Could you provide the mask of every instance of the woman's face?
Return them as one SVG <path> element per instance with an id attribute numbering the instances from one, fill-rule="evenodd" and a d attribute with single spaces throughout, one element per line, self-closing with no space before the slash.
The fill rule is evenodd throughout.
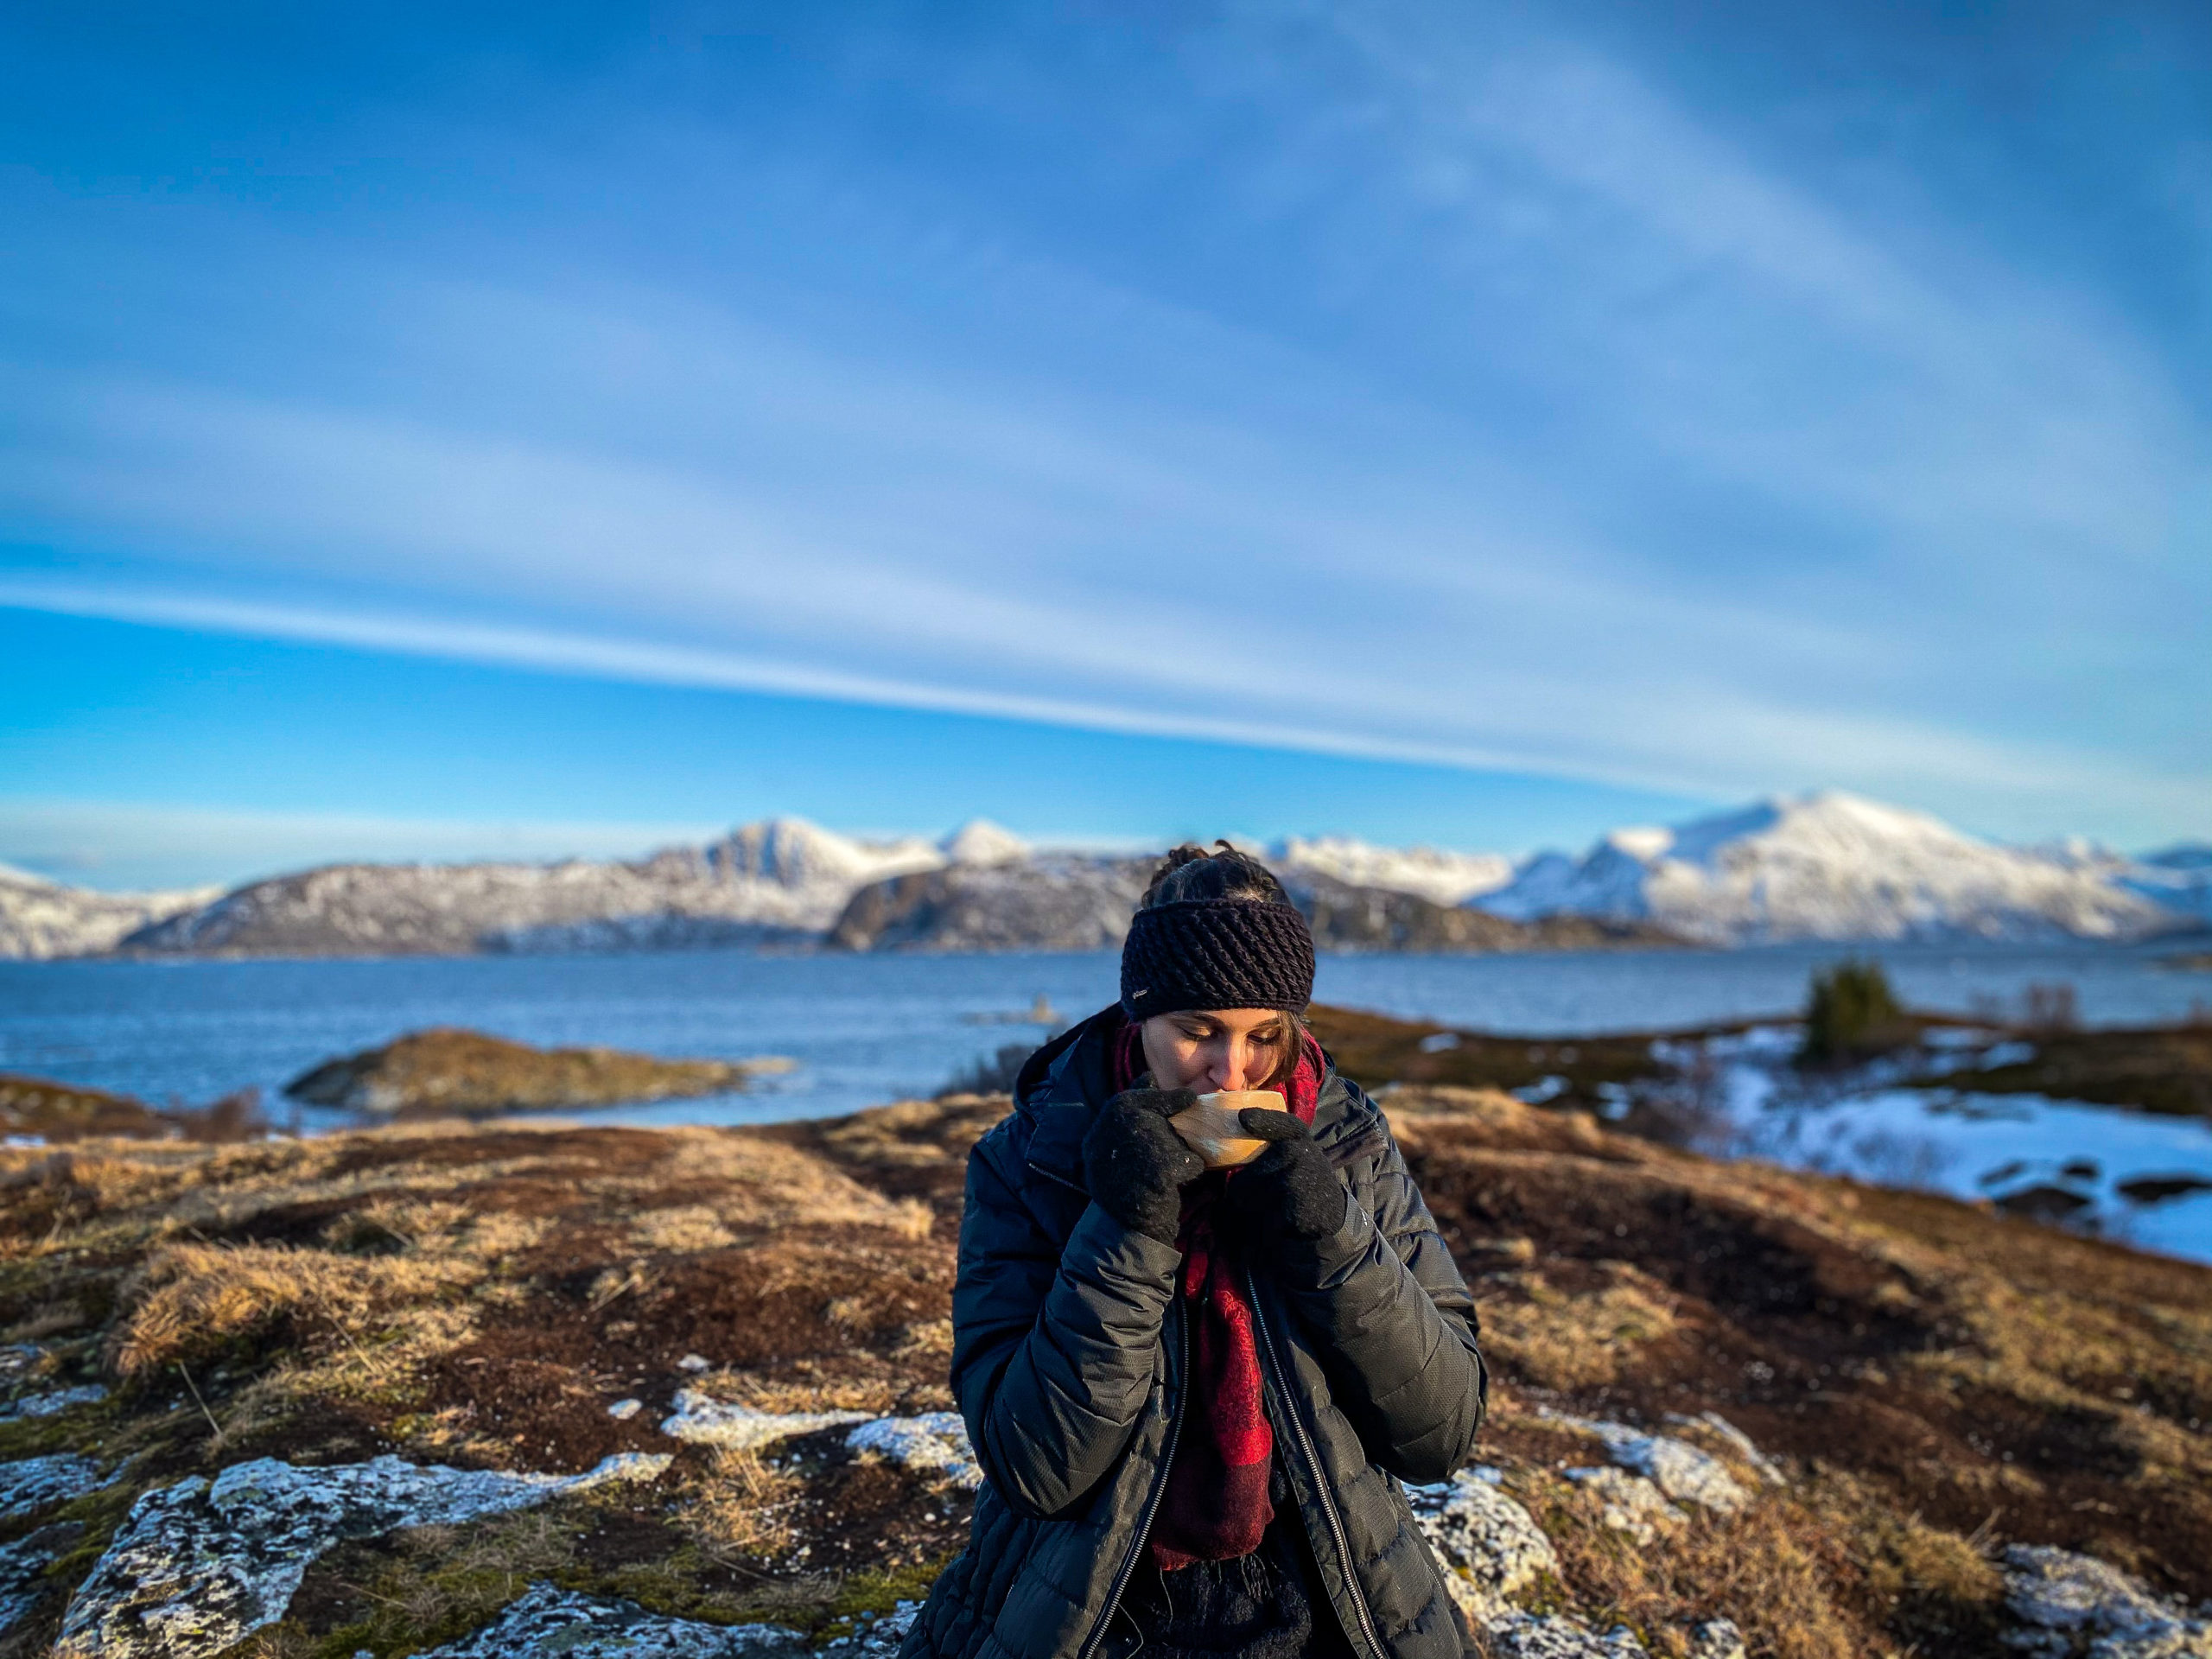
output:
<path id="1" fill-rule="evenodd" d="M 1141 1027 L 1144 1054 L 1157 1089 L 1190 1089 L 1201 1092 L 1261 1089 L 1281 1070 L 1291 1036 L 1290 1021 L 1281 1012 L 1263 1009 L 1179 1012 L 1152 1016 Z"/>

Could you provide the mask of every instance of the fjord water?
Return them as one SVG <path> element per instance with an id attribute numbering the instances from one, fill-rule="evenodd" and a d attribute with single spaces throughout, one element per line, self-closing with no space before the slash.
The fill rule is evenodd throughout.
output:
<path id="1" fill-rule="evenodd" d="M 607 1045 L 684 1058 L 789 1055 L 798 1069 L 747 1093 L 579 1115 L 632 1122 L 741 1122 L 830 1115 L 934 1090 L 1001 1044 L 1039 1040 L 1044 1031 L 1022 1017 L 1040 995 L 1067 1018 L 1079 1017 L 1113 1000 L 1118 963 L 1111 953 L 950 957 L 727 952 L 335 960 L 14 963 L 0 964 L 0 1069 L 190 1103 L 256 1086 L 282 1119 L 281 1084 L 318 1062 L 433 1025 L 463 1025 L 538 1045 Z M 2177 1019 L 2212 1000 L 2212 976 L 2164 965 L 2174 946 L 1791 947 L 1725 950 L 1471 957 L 1338 956 L 1322 960 L 1317 995 L 1326 1001 L 1498 1032 L 1557 1034 L 1665 1028 L 1794 1012 L 1815 964 L 1852 954 L 1877 955 L 1909 1003 L 1965 1014 L 1994 1005 L 2014 1010 L 2030 984 L 2072 984 L 2085 1022 L 2114 1026 Z M 303 1128 L 327 1127 L 335 1118 L 308 1112 Z"/>

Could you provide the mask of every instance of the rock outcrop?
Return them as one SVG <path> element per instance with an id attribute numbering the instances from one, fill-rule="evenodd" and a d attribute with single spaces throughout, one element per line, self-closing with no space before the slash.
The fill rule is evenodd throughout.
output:
<path id="1" fill-rule="evenodd" d="M 379 1047 L 327 1062 L 287 1083 L 284 1093 L 304 1103 L 377 1116 L 438 1115 L 479 1116 L 694 1097 L 741 1090 L 754 1077 L 789 1070 L 791 1062 L 771 1058 L 742 1061 L 671 1060 L 604 1047 L 542 1049 L 466 1029 L 445 1027 L 411 1033 Z"/>
<path id="2" fill-rule="evenodd" d="M 626 1452 L 582 1475 L 566 1478 L 410 1465 L 391 1456 L 351 1466 L 306 1470 L 271 1458 L 233 1465 L 209 1481 L 197 1477 L 144 1494 L 68 1605 L 53 1659 L 212 1659 L 251 1632 L 283 1617 L 310 1565 L 335 1544 L 408 1527 L 460 1525 L 613 1481 L 652 1479 L 664 1471 L 671 1459 Z"/>
<path id="3" fill-rule="evenodd" d="M 2056 1658 L 2086 1653 L 2086 1659 L 2212 1659 L 2212 1604 L 2193 1614 L 2186 1604 L 2155 1596 L 2134 1576 L 2093 1557 L 2047 1547 L 2012 1545 L 2004 1552 L 2005 1599 L 2023 1629 L 2012 1633 L 2012 1644 L 2021 1652 Z"/>
<path id="4" fill-rule="evenodd" d="M 803 1633 L 766 1623 L 726 1625 L 653 1615 L 632 1602 L 588 1597 L 539 1582 L 502 1611 L 496 1620 L 472 1636 L 433 1649 L 424 1659 L 803 1659 L 810 1647 Z"/>

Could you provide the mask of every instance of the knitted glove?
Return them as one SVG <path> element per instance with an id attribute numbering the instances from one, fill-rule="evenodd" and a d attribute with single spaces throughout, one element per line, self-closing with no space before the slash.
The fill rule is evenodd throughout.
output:
<path id="1" fill-rule="evenodd" d="M 1336 1232 L 1344 1224 L 1349 1202 L 1345 1189 L 1306 1124 L 1290 1113 L 1252 1107 L 1240 1112 L 1240 1122 L 1247 1135 L 1274 1143 L 1227 1183 L 1227 1199 L 1245 1225 L 1263 1236 L 1315 1241 Z"/>
<path id="2" fill-rule="evenodd" d="M 1116 1095 L 1098 1114 L 1084 1142 L 1082 1153 L 1087 1185 L 1093 1200 L 1127 1226 L 1171 1246 L 1175 1243 L 1180 1224 L 1183 1186 L 1203 1173 L 1205 1166 L 1166 1120 L 1197 1103 L 1194 1091 L 1139 1089 Z"/>

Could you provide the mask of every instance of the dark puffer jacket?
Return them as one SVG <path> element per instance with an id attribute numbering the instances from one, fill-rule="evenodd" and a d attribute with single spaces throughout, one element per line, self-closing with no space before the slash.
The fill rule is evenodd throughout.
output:
<path id="1" fill-rule="evenodd" d="M 1109 1096 L 1109 1044 L 1122 1017 L 1110 1007 L 1039 1051 L 1016 1084 L 1017 1110 L 979 1141 L 969 1160 L 954 1310 L 953 1388 L 988 1478 L 977 1498 L 969 1548 L 940 1578 L 903 1649 L 902 1659 L 1125 1659 L 1140 1638 L 1119 1604 L 1147 1535 L 1185 1412 L 1186 1325 L 1176 1285 L 1180 1253 L 1126 1227 L 1088 1200 L 1079 1150 L 1096 1109 Z M 1487 1387 L 1471 1300 L 1374 1103 L 1331 1067 L 1321 1090 L 1313 1129 L 1353 1196 L 1343 1229 L 1315 1245 L 1287 1249 L 1251 1276 L 1268 1410 L 1329 1601 L 1361 1659 L 1462 1659 L 1465 1631 L 1397 1483 L 1445 1479 L 1467 1459 L 1485 1408 Z"/>

